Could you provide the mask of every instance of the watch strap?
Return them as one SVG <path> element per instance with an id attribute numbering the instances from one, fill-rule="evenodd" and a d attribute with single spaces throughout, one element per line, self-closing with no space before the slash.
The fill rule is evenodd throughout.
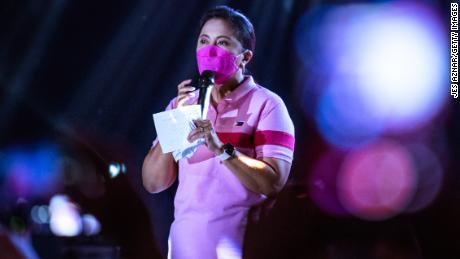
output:
<path id="1" fill-rule="evenodd" d="M 223 150 L 222 154 L 218 155 L 218 158 L 222 161 L 224 161 L 234 156 L 235 150 L 234 146 L 232 144 L 228 143 L 224 145 L 223 146 Z"/>
<path id="2" fill-rule="evenodd" d="M 219 160 L 224 161 L 230 158 L 231 156 L 224 151 L 224 152 L 221 153 L 223 154 L 218 155 Z"/>

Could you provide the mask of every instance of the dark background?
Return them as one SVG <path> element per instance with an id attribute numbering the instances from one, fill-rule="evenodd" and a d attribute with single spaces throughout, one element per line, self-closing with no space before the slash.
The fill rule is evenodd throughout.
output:
<path id="1" fill-rule="evenodd" d="M 65 188 L 84 208 L 90 208 L 103 219 L 103 234 L 122 249 L 122 253 L 140 255 L 166 254 L 166 242 L 173 211 L 174 187 L 155 195 L 148 194 L 142 187 L 141 178 L 142 161 L 155 136 L 152 113 L 161 111 L 176 94 L 176 85 L 184 79 L 196 77 L 195 50 L 198 21 L 205 9 L 220 4 L 228 4 L 246 14 L 254 24 L 257 37 L 255 55 L 249 68 L 258 83 L 280 95 L 285 102 L 296 127 L 296 152 L 289 185 L 282 193 L 272 211 L 251 225 L 248 241 L 249 253 L 258 258 L 301 258 L 315 255 L 321 258 L 324 252 L 331 258 L 364 258 L 375 242 L 401 252 L 401 258 L 454 258 L 459 246 L 459 178 L 456 164 L 459 157 L 459 106 L 452 104 L 443 121 L 448 154 L 443 165 L 447 176 L 443 189 L 435 203 L 425 210 L 416 214 L 404 215 L 382 222 L 367 222 L 350 217 L 338 218 L 327 215 L 311 204 L 303 186 L 303 180 L 311 169 L 312 163 L 327 146 L 315 128 L 314 123 L 302 113 L 295 89 L 298 78 L 297 69 L 299 63 L 294 53 L 292 39 L 296 22 L 303 13 L 316 4 L 356 2 L 352 1 L 268 1 L 264 0 L 242 1 L 72 1 L 68 0 L 32 1 L 3 0 L 0 5 L 0 149 L 18 145 L 31 145 L 44 140 L 52 142 L 80 157 L 88 157 L 101 174 L 109 161 L 125 162 L 128 173 L 118 179 L 106 179 L 107 194 L 103 198 L 92 200 L 81 195 L 77 189 Z M 38 247 L 45 247 L 62 242 L 41 237 Z M 424 1 L 441 8 L 448 15 L 448 6 L 434 1 Z M 262 233 L 264 238 L 256 237 Z"/>

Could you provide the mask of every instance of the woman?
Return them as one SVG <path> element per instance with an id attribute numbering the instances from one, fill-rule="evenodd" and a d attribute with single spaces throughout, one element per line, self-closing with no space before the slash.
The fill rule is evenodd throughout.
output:
<path id="1" fill-rule="evenodd" d="M 194 120 L 197 127 L 188 137 L 190 142 L 203 137 L 206 142 L 189 158 L 183 158 L 176 163 L 171 153 L 163 154 L 156 140 L 144 161 L 142 174 L 144 186 L 149 192 L 157 193 L 169 188 L 179 176 L 179 184 L 175 199 L 175 218 L 170 230 L 169 247 L 169 257 L 174 259 L 193 258 L 241 258 L 244 233 L 248 211 L 251 206 L 261 203 L 267 196 L 275 195 L 286 183 L 292 163 L 294 144 L 294 128 L 284 103 L 277 95 L 255 83 L 252 77 L 244 74 L 245 66 L 252 60 L 255 43 L 255 36 L 252 24 L 244 15 L 226 6 L 220 6 L 208 11 L 201 20 L 197 48 L 197 59 L 199 71 L 214 70 L 216 86 L 212 88 L 211 99 L 206 120 Z M 166 110 L 197 103 L 197 97 L 194 93 L 195 88 L 190 86 L 191 80 L 185 80 L 178 85 L 178 96 L 169 103 Z"/>

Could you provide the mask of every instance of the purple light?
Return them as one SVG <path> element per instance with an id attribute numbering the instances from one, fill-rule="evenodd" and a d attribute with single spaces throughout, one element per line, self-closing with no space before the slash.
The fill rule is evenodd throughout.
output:
<path id="1" fill-rule="evenodd" d="M 448 93 L 446 89 L 448 65 L 447 32 L 440 16 L 433 6 L 411 2 L 393 2 L 389 3 L 369 4 L 330 5 L 312 9 L 300 19 L 296 28 L 294 43 L 296 52 L 303 66 L 299 68 L 300 87 L 298 96 L 307 115 L 314 118 L 321 133 L 328 142 L 342 148 L 356 148 L 374 141 L 386 133 L 402 133 L 415 130 L 431 121 L 439 112 L 443 106 Z"/>
<path id="2" fill-rule="evenodd" d="M 240 247 L 236 241 L 229 238 L 224 237 L 219 240 L 217 244 L 216 251 L 217 257 L 220 258 L 236 259 L 242 257 L 242 252 Z"/>
<path id="3" fill-rule="evenodd" d="M 350 81 L 344 80 L 340 86 L 332 85 L 327 87 L 320 98 L 315 117 L 318 128 L 325 139 L 330 143 L 336 146 L 344 148 L 351 148 L 363 145 L 371 142 L 379 137 L 384 128 L 384 122 L 380 119 L 367 108 L 366 103 L 363 96 L 357 91 L 355 86 L 347 83 Z"/>
<path id="4" fill-rule="evenodd" d="M 441 108 L 447 95 L 444 91 L 444 86 L 447 82 L 445 74 L 447 70 L 447 39 L 442 20 L 431 10 L 425 6 L 408 3 L 404 4 L 383 5 L 374 10 L 373 19 L 355 24 L 353 29 L 357 44 L 354 46 L 356 55 L 351 57 L 355 60 L 361 90 L 367 97 L 369 107 L 382 117 L 388 119 L 388 128 L 392 130 L 409 130 L 430 120 Z"/>
<path id="5" fill-rule="evenodd" d="M 101 229 L 101 225 L 100 223 L 94 215 L 90 214 L 83 214 L 82 217 L 83 233 L 88 236 L 96 235 L 99 234 L 99 233 Z"/>
<path id="6" fill-rule="evenodd" d="M 344 162 L 338 178 L 338 196 L 343 206 L 351 213 L 361 218 L 371 220 L 381 220 L 389 218 L 401 212 L 410 201 L 413 195 L 416 186 L 417 176 L 412 163 L 410 155 L 405 148 L 395 143 L 387 141 L 383 141 L 358 150 L 350 152 Z"/>
<path id="7" fill-rule="evenodd" d="M 443 172 L 441 164 L 435 153 L 429 149 L 426 145 L 420 144 L 412 144 L 408 148 L 412 155 L 418 176 L 418 181 L 414 196 L 412 200 L 405 210 L 408 212 L 416 212 L 428 206 L 437 196 L 442 186 L 443 178 Z"/>
<path id="8" fill-rule="evenodd" d="M 44 143 L 30 147 L 18 147 L 4 150 L 5 155 L 3 160 L 0 165 L 1 169 L 5 175 L 5 184 L 9 192 L 6 194 L 13 197 L 34 197 L 50 195 L 57 187 L 59 179 L 59 153 L 53 145 Z"/>

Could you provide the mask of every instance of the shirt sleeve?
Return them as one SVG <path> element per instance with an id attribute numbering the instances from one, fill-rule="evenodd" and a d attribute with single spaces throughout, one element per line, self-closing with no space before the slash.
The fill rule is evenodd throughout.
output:
<path id="1" fill-rule="evenodd" d="M 255 149 L 257 158 L 268 157 L 281 159 L 292 163 L 295 143 L 295 137 L 294 126 L 285 105 L 283 101 L 280 98 L 275 104 L 265 108 L 261 115 L 255 132 L 254 141 Z"/>
<path id="2" fill-rule="evenodd" d="M 166 107 L 165 110 L 166 111 L 173 109 L 177 108 L 176 107 L 176 98 L 173 98 Z M 151 149 L 153 149 L 159 141 L 157 136 L 152 143 Z"/>

